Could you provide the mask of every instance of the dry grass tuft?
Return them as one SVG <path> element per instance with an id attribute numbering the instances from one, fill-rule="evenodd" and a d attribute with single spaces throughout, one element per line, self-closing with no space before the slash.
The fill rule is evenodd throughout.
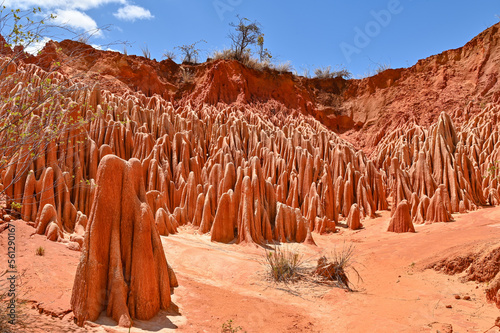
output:
<path id="1" fill-rule="evenodd" d="M 44 256 L 45 253 L 45 249 L 41 246 L 39 246 L 36 250 L 36 255 L 39 256 Z"/>
<path id="2" fill-rule="evenodd" d="M 335 248 L 330 258 L 323 256 L 318 259 L 318 263 L 314 273 L 315 275 L 320 277 L 329 281 L 334 281 L 337 286 L 353 292 L 351 279 L 348 275 L 353 273 L 357 276 L 358 282 L 362 279 L 358 271 L 353 265 L 355 263 L 354 258 L 354 245 L 352 244 L 347 245 L 344 243 L 341 251 L 337 252 Z"/>
<path id="3" fill-rule="evenodd" d="M 194 79 L 194 72 L 191 70 L 187 68 L 181 67 L 181 75 L 182 83 L 188 84 L 186 83 L 192 83 Z"/>
<path id="4" fill-rule="evenodd" d="M 265 264 L 271 279 L 277 282 L 292 282 L 298 280 L 303 274 L 303 256 L 296 250 L 288 248 L 275 247 L 274 250 L 266 251 L 265 256 Z"/>

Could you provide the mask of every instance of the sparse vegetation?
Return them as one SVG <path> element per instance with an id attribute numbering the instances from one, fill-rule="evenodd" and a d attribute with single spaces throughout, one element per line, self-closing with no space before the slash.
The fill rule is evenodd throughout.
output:
<path id="1" fill-rule="evenodd" d="M 0 6 L 0 34 L 6 39 L 2 48 L 9 48 L 9 58 L 5 57 L 0 65 L 0 72 L 2 79 L 0 85 L 0 101 L 3 107 L 0 116 L 0 172 L 12 165 L 18 164 L 14 178 L 3 181 L 3 193 L 7 194 L 5 198 L 7 208 L 19 212 L 22 207 L 20 197 L 14 197 L 11 186 L 21 180 L 50 142 L 54 142 L 63 133 L 79 129 L 89 123 L 95 111 L 84 105 L 81 114 L 74 114 L 74 107 L 67 98 L 77 91 L 84 91 L 90 87 L 80 79 L 85 73 L 76 73 L 64 76 L 56 74 L 61 67 L 81 58 L 82 47 L 61 58 L 62 48 L 56 46 L 55 53 L 56 59 L 52 60 L 42 57 L 38 59 L 47 65 L 46 71 L 33 71 L 28 82 L 24 69 L 11 72 L 9 68 L 25 57 L 27 52 L 39 53 L 41 45 L 60 29 L 71 33 L 70 26 L 58 26 L 54 21 L 55 15 L 45 15 L 39 7 L 24 10 L 18 9 L 9 10 L 4 6 Z M 80 34 L 80 41 L 84 41 L 88 34 Z M 41 64 L 34 62 L 33 66 Z"/>
<path id="2" fill-rule="evenodd" d="M 337 70 L 332 70 L 331 66 L 326 66 L 328 67 L 321 67 L 314 70 L 315 77 L 321 79 L 325 79 L 342 77 L 344 79 L 350 79 L 352 76 L 352 74 L 344 68 L 341 68 Z"/>
<path id="3" fill-rule="evenodd" d="M 88 44 L 90 37 L 90 35 L 85 33 L 81 35 L 80 35 L 77 40 L 79 42 L 86 44 Z"/>
<path id="4" fill-rule="evenodd" d="M 22 204 L 17 202 L 11 202 L 11 204 L 10 205 L 12 210 L 16 211 L 20 211 L 22 207 Z"/>
<path id="5" fill-rule="evenodd" d="M 40 246 L 36 249 L 36 255 L 39 256 L 44 256 L 45 252 L 45 251 L 44 247 Z"/>
<path id="6" fill-rule="evenodd" d="M 285 73 L 290 72 L 294 69 L 289 61 L 286 62 L 275 64 L 271 67 L 281 74 Z"/>
<path id="7" fill-rule="evenodd" d="M 188 68 L 182 67 L 181 70 L 182 83 L 191 83 L 193 80 L 194 76 L 194 72 L 192 71 Z"/>
<path id="8" fill-rule="evenodd" d="M 311 78 L 310 69 L 307 67 L 301 67 L 302 71 L 302 76 L 306 78 Z"/>
<path id="9" fill-rule="evenodd" d="M 235 59 L 241 61 L 246 53 L 250 52 L 250 47 L 258 45 L 261 51 L 262 56 L 264 56 L 267 49 L 264 51 L 263 45 L 264 41 L 263 36 L 261 29 L 261 25 L 255 21 L 253 22 L 246 18 L 241 18 L 237 15 L 238 22 L 234 23 L 230 23 L 230 26 L 234 28 L 235 31 L 230 33 L 228 36 L 232 43 L 232 49 L 234 52 Z"/>
<path id="10" fill-rule="evenodd" d="M 362 280 L 360 275 L 356 268 L 353 266 L 354 262 L 354 244 L 347 245 L 344 243 L 341 251 L 339 253 L 335 248 L 330 258 L 323 256 L 319 259 L 315 274 L 330 281 L 334 281 L 337 286 L 353 292 L 351 278 L 349 277 L 349 273 L 353 273 L 357 276 L 358 280 Z"/>
<path id="11" fill-rule="evenodd" d="M 227 60 L 237 60 L 244 64 L 246 67 L 255 69 L 261 71 L 267 68 L 271 68 L 271 65 L 269 61 L 261 61 L 251 56 L 250 52 L 245 52 L 241 59 L 237 59 L 234 51 L 230 49 L 225 49 L 221 51 L 215 51 L 211 54 L 210 58 L 213 60 L 218 60 L 222 59 Z"/>
<path id="12" fill-rule="evenodd" d="M 174 51 L 166 51 L 163 53 L 163 57 L 170 60 L 174 61 L 175 60 L 177 56 Z"/>
<path id="13" fill-rule="evenodd" d="M 275 247 L 271 250 L 265 252 L 265 259 L 264 263 L 269 277 L 276 282 L 295 282 L 300 280 L 309 283 L 332 283 L 336 286 L 350 291 L 354 291 L 350 275 L 356 275 L 358 282 L 363 280 L 354 265 L 354 244 L 347 245 L 344 243 L 341 251 L 334 250 L 330 256 L 319 257 L 316 268 L 306 264 L 302 254 L 297 250 L 286 247 Z"/>
<path id="14" fill-rule="evenodd" d="M 211 53 L 210 58 L 213 60 L 234 60 L 236 59 L 234 51 L 230 49 L 223 49 L 222 51 L 216 50 Z"/>
<path id="15" fill-rule="evenodd" d="M 377 68 L 375 70 L 376 74 L 378 74 L 388 69 L 390 69 L 390 65 L 385 63 L 380 64 L 380 62 L 377 66 Z"/>
<path id="16" fill-rule="evenodd" d="M 483 178 L 487 178 L 489 175 L 491 181 L 495 179 L 499 180 L 500 176 L 497 176 L 498 170 L 499 169 L 498 165 L 500 162 L 500 161 L 496 160 L 494 161 L 492 161 L 487 169 L 488 176 L 483 176 Z"/>
<path id="17" fill-rule="evenodd" d="M 221 333 L 233 333 L 237 332 L 242 331 L 242 327 L 240 326 L 233 327 L 233 323 L 234 324 L 232 319 L 229 319 L 229 320 L 222 324 Z"/>
<path id="18" fill-rule="evenodd" d="M 297 280 L 302 275 L 303 267 L 303 256 L 296 250 L 283 247 L 275 247 L 274 249 L 265 253 L 265 264 L 270 277 L 277 282 L 291 282 Z"/>
<path id="19" fill-rule="evenodd" d="M 141 49 L 143 56 L 144 57 L 148 59 L 151 59 L 151 54 L 149 49 L 146 43 Z"/>
<path id="20" fill-rule="evenodd" d="M 196 47 L 197 44 L 202 43 L 206 43 L 206 41 L 204 40 L 200 40 L 196 42 L 188 45 L 184 45 L 175 47 L 175 49 L 181 50 L 180 51 L 183 56 L 183 63 L 193 64 L 198 62 L 199 52 L 202 50 Z"/>
<path id="21" fill-rule="evenodd" d="M 257 39 L 257 44 L 259 49 L 258 53 L 259 53 L 260 62 L 268 62 L 272 59 L 272 55 L 271 54 L 266 47 L 265 49 L 264 46 L 264 34 L 261 34 Z"/>

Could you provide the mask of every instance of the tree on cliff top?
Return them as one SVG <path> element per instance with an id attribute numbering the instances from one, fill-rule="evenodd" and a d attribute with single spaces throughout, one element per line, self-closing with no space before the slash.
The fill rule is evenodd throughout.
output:
<path id="1" fill-rule="evenodd" d="M 230 26 L 236 30 L 227 35 L 232 42 L 232 47 L 236 59 L 242 61 L 249 47 L 259 44 L 262 50 L 263 55 L 263 36 L 260 24 L 256 21 L 251 21 L 246 18 L 241 18 L 237 15 L 238 21 L 237 23 L 230 23 Z"/>

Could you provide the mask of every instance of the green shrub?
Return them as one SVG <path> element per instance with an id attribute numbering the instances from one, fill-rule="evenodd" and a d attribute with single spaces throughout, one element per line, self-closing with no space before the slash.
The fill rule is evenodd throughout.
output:
<path id="1" fill-rule="evenodd" d="M 242 328 L 241 326 L 233 327 L 233 320 L 231 319 L 227 321 L 228 322 L 222 324 L 222 326 L 221 333 L 233 333 L 238 332 L 242 330 Z"/>

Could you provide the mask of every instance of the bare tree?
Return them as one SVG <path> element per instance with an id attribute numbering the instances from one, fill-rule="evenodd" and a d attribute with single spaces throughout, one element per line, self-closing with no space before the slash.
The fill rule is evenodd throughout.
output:
<path id="1" fill-rule="evenodd" d="M 250 52 L 246 50 L 251 46 L 253 46 L 259 43 L 259 47 L 261 47 L 261 53 L 263 56 L 263 49 L 261 45 L 263 46 L 263 35 L 261 30 L 261 26 L 257 21 L 252 22 L 246 18 L 241 18 L 237 15 L 238 21 L 237 23 L 230 23 L 230 26 L 236 30 L 230 33 L 228 37 L 232 42 L 232 46 L 235 56 L 236 60 L 243 60 L 244 54 Z M 261 40 L 258 39 L 262 36 Z"/>
<path id="2" fill-rule="evenodd" d="M 201 49 L 196 48 L 196 45 L 202 42 L 206 43 L 206 41 L 204 40 L 200 40 L 190 45 L 184 45 L 175 47 L 175 50 L 176 49 L 180 50 L 182 55 L 184 56 L 183 61 L 183 63 L 195 63 L 198 61 L 199 51 L 200 53 Z"/>

